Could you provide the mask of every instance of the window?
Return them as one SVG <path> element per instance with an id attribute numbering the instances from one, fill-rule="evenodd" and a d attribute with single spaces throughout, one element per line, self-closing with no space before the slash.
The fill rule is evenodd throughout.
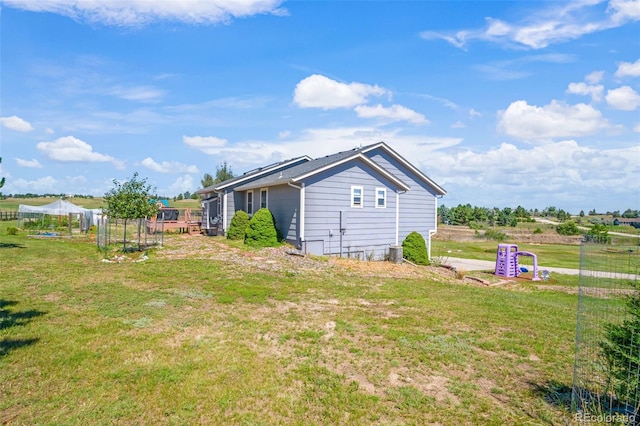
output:
<path id="1" fill-rule="evenodd" d="M 352 186 L 351 189 L 351 207 L 363 208 L 363 187 L 361 186 Z"/>
<path id="2" fill-rule="evenodd" d="M 376 202 L 375 207 L 378 208 L 386 208 L 386 188 L 376 188 Z"/>
<path id="3" fill-rule="evenodd" d="M 260 189 L 260 204 L 261 208 L 267 208 L 268 190 L 267 188 L 262 188 L 264 189 Z"/>
<path id="4" fill-rule="evenodd" d="M 247 207 L 246 205 L 247 214 L 252 215 L 253 213 L 253 191 L 248 191 L 247 194 Z"/>

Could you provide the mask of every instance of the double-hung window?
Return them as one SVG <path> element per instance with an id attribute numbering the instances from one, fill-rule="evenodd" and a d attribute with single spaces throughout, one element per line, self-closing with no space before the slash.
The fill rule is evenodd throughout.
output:
<path id="1" fill-rule="evenodd" d="M 376 200 L 375 207 L 378 208 L 386 208 L 386 188 L 376 188 L 375 191 L 376 196 Z"/>
<path id="2" fill-rule="evenodd" d="M 251 216 L 253 213 L 253 191 L 248 191 L 247 194 L 246 202 L 246 206 L 247 214 Z"/>
<path id="3" fill-rule="evenodd" d="M 260 189 L 260 204 L 261 208 L 267 208 L 268 204 L 268 190 L 267 188 L 264 188 Z"/>
<path id="4" fill-rule="evenodd" d="M 363 206 L 363 201 L 364 191 L 362 186 L 352 186 L 351 189 L 351 207 L 358 208 L 362 208 Z"/>

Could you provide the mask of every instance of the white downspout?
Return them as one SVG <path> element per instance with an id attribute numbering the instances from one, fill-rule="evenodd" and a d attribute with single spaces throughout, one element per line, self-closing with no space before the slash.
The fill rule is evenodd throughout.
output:
<path id="1" fill-rule="evenodd" d="M 301 245 L 305 238 L 305 223 L 304 219 L 305 215 L 305 184 L 301 182 L 300 186 L 296 186 L 290 182 L 287 182 L 288 185 L 299 190 L 300 192 L 299 220 L 299 237 Z"/>
<path id="2" fill-rule="evenodd" d="M 431 231 L 429 231 L 428 252 L 428 259 L 431 260 L 431 242 L 432 236 L 436 234 L 437 232 L 437 227 L 438 215 L 437 211 L 438 207 L 438 202 L 437 200 L 442 197 L 440 196 L 441 197 L 436 196 L 435 198 L 434 223 L 434 229 Z"/>
<path id="3" fill-rule="evenodd" d="M 399 244 L 399 227 L 400 197 L 400 192 L 396 190 L 396 210 L 395 237 L 395 246 L 397 247 Z"/>
<path id="4" fill-rule="evenodd" d="M 223 195 L 223 213 L 223 231 L 226 235 L 227 225 L 227 198 L 228 194 L 226 191 Z"/>
<path id="5" fill-rule="evenodd" d="M 406 191 L 397 191 L 396 194 L 396 214 L 395 235 L 395 245 L 398 246 L 400 245 L 399 238 L 399 233 L 400 211 L 400 195 L 405 193 L 408 191 L 404 190 Z"/>

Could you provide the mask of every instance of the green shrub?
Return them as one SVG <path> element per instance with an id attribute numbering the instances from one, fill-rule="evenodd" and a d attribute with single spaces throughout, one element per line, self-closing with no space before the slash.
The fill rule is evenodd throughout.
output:
<path id="1" fill-rule="evenodd" d="M 279 245 L 278 235 L 272 213 L 267 208 L 261 208 L 252 217 L 247 228 L 244 243 L 252 247 L 273 247 Z"/>
<path id="2" fill-rule="evenodd" d="M 627 318 L 620 323 L 611 323 L 605 324 L 605 340 L 600 343 L 600 347 L 603 353 L 610 379 L 617 397 L 624 402 L 632 403 L 635 397 L 637 401 L 637 393 L 640 386 L 640 378 L 637 373 L 640 369 L 640 355 L 638 351 L 640 344 L 640 298 L 637 294 L 628 297 L 626 304 Z"/>
<path id="3" fill-rule="evenodd" d="M 403 257 L 416 264 L 423 265 L 429 265 L 428 253 L 427 252 L 426 243 L 422 235 L 415 231 L 413 231 L 405 238 L 402 244 L 403 250 Z"/>
<path id="4" fill-rule="evenodd" d="M 580 230 L 577 226 L 575 222 L 570 220 L 562 223 L 556 227 L 556 230 L 558 234 L 565 235 L 577 235 L 582 234 Z"/>
<path id="5" fill-rule="evenodd" d="M 6 230 L 8 235 L 17 235 L 18 233 L 18 229 L 15 227 L 8 227 Z"/>
<path id="6" fill-rule="evenodd" d="M 492 229 L 487 229 L 484 234 L 484 238 L 493 240 L 501 242 L 505 240 L 506 240 L 507 236 L 505 233 Z"/>
<path id="7" fill-rule="evenodd" d="M 539 227 L 537 227 L 533 232 L 533 234 L 542 234 L 543 232 L 543 230 Z"/>
<path id="8" fill-rule="evenodd" d="M 241 240 L 245 238 L 246 231 L 249 225 L 249 218 L 248 214 L 244 211 L 238 209 L 234 215 L 230 223 L 229 228 L 227 232 L 227 239 L 234 240 Z"/>

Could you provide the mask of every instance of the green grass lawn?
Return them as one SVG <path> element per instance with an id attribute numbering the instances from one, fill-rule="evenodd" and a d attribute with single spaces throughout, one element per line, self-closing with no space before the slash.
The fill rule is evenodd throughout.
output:
<path id="1" fill-rule="evenodd" d="M 448 257 L 463 258 L 495 261 L 497 249 L 499 243 L 495 241 L 487 241 L 481 240 L 468 242 L 452 241 L 432 240 L 432 256 L 442 257 L 444 258 Z M 517 243 L 519 250 L 530 252 L 536 254 L 539 265 L 554 267 L 561 267 L 578 269 L 580 260 L 580 245 L 552 244 L 531 244 Z"/>
<path id="2" fill-rule="evenodd" d="M 325 272 L 252 270 L 208 259 L 161 259 L 158 252 L 150 252 L 148 262 L 104 263 L 94 244 L 75 240 L 30 240 L 23 234 L 9 236 L 4 229 L 11 223 L 0 226 L 0 423 L 31 424 L 403 424 L 563 424 L 573 418 L 566 408 L 566 397 L 572 378 L 577 295 L 541 290 L 527 282 L 515 289 L 476 286 L 446 279 L 397 279 L 354 275 L 338 268 Z M 224 240 L 199 237 L 200 250 L 224 250 Z"/>

